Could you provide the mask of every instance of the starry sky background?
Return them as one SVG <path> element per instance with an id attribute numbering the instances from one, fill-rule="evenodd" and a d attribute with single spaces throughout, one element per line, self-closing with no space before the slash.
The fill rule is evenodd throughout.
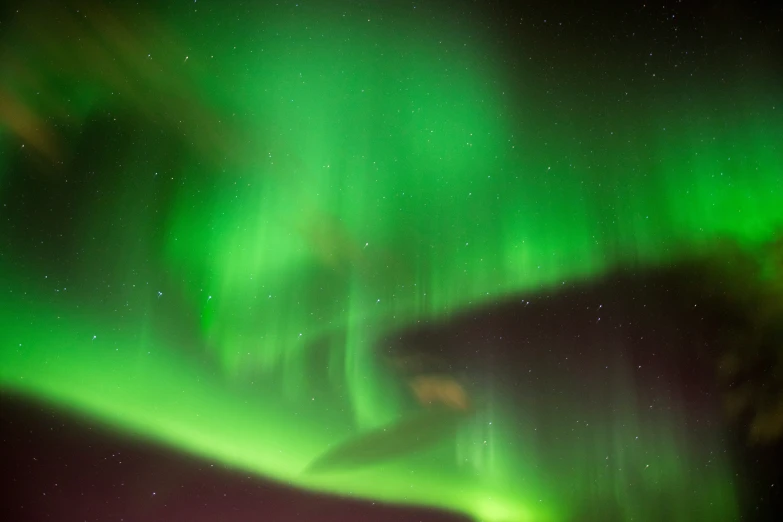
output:
<path id="1" fill-rule="evenodd" d="M 486 522 L 600 520 L 772 520 L 781 431 L 780 389 L 783 262 L 779 245 L 783 224 L 782 7 L 760 2 L 587 4 L 580 2 L 201 2 L 36 2 L 4 6 L 0 16 L 0 344 L 4 483 L 10 520 L 481 520 Z M 415 384 L 423 379 L 432 395 L 424 399 Z"/>

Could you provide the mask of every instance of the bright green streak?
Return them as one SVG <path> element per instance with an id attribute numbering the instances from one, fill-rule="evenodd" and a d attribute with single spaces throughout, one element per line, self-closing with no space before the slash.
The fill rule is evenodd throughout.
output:
<path id="1" fill-rule="evenodd" d="M 698 252 L 724 235 L 747 243 L 764 240 L 783 224 L 783 118 L 762 81 L 750 93 L 735 93 L 741 109 L 714 95 L 689 104 L 672 99 L 629 112 L 612 111 L 599 123 L 543 110 L 486 58 L 497 51 L 466 46 L 456 27 L 431 28 L 422 42 L 415 23 L 375 33 L 360 22 L 282 17 L 263 20 L 265 33 L 238 37 L 219 33 L 196 44 L 188 59 L 202 68 L 190 74 L 191 88 L 226 118 L 237 113 L 252 151 L 228 168 L 197 150 L 165 175 L 179 184 L 154 265 L 135 245 L 150 232 L 142 204 L 164 179 L 151 177 L 166 148 L 147 145 L 144 162 L 134 149 L 117 159 L 107 152 L 105 165 L 122 164 L 114 200 L 83 226 L 79 272 L 109 274 L 101 305 L 94 280 L 70 281 L 72 301 L 57 300 L 32 269 L 3 269 L 8 289 L 0 299 L 0 382 L 5 387 L 91 414 L 120 429 L 300 487 L 381 500 L 442 507 L 490 521 L 562 520 L 588 499 L 607 496 L 619 502 L 625 519 L 687 520 L 695 510 L 706 520 L 732 520 L 736 509 L 727 463 L 700 473 L 678 431 L 682 421 L 672 412 L 632 451 L 625 442 L 647 427 L 636 425 L 629 373 L 616 371 L 618 421 L 597 428 L 588 448 L 560 448 L 568 465 L 562 470 L 540 469 L 537 452 L 547 441 L 535 441 L 518 406 L 497 399 L 459 432 L 456 443 L 445 443 L 432 453 L 327 478 L 302 477 L 301 470 L 333 444 L 399 417 L 405 397 L 387 368 L 379 362 L 375 340 L 385 332 L 518 293 L 597 276 L 619 266 L 659 264 Z M 187 310 L 200 319 L 186 339 L 165 329 Z M 658 512 L 652 493 L 664 491 L 672 512 Z M 618 469 L 606 474 L 595 465 L 606 454 Z M 720 433 L 704 445 L 720 448 Z M 74 118 L 87 119 L 90 103 Z M 102 250 L 90 239 L 102 236 Z"/>

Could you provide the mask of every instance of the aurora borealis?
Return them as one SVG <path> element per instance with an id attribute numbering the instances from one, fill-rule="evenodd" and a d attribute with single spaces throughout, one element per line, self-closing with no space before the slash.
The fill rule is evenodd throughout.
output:
<path id="1" fill-rule="evenodd" d="M 735 520 L 740 509 L 718 394 L 690 392 L 710 389 L 704 363 L 681 357 L 704 336 L 667 317 L 660 297 L 637 298 L 629 273 L 657 270 L 708 254 L 726 239 L 749 249 L 775 239 L 783 227 L 783 89 L 774 19 L 757 28 L 758 14 L 635 6 L 620 14 L 599 7 L 516 6 L 391 2 L 213 3 L 202 1 L 132 7 L 41 4 L 3 13 L 0 126 L 0 385 L 4 391 L 99 420 L 109 429 L 298 488 L 390 503 L 438 508 L 487 522 L 598 520 Z M 464 388 L 472 407 L 457 418 L 419 404 L 396 361 L 403 352 L 437 357 L 427 369 Z M 341 445 L 374 433 L 382 457 L 358 455 L 348 468 L 308 474 L 309 466 Z M 496 326 L 464 326 L 488 315 L 517 318 Z M 683 384 L 672 361 L 684 362 L 700 384 Z M 620 272 L 629 283 L 593 290 Z"/>

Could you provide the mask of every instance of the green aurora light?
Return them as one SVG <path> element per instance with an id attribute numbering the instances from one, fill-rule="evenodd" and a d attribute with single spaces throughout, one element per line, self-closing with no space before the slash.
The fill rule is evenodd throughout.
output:
<path id="1" fill-rule="evenodd" d="M 121 139 L 92 154 L 81 167 L 95 173 L 96 195 L 72 216 L 76 248 L 55 267 L 22 261 L 23 252 L 6 251 L 0 259 L 1 387 L 100 418 L 110 426 L 305 489 L 454 510 L 487 522 L 568 520 L 575 506 L 599 492 L 609 494 L 625 507 L 624 521 L 647 516 L 625 473 L 590 476 L 590 458 L 606 453 L 630 471 L 643 465 L 641 454 L 656 453 L 659 462 L 638 479 L 640 488 L 679 490 L 698 484 L 698 493 L 677 495 L 674 520 L 690 520 L 688 507 L 697 506 L 707 520 L 732 520 L 737 512 L 728 464 L 720 462 L 708 477 L 692 473 L 673 412 L 636 451 L 624 451 L 616 441 L 633 433 L 634 402 L 619 398 L 616 406 L 627 422 L 609 422 L 587 456 L 563 447 L 573 465 L 571 500 L 534 463 L 534 451 L 517 431 L 520 412 L 501 398 L 457 428 L 456 441 L 443 442 L 430 453 L 407 456 L 344 473 L 322 475 L 302 473 L 314 460 L 347 439 L 381 428 L 403 415 L 406 400 L 374 347 L 379 337 L 415 324 L 569 281 L 589 280 L 624 266 L 654 266 L 698 254 L 724 236 L 748 245 L 768 240 L 783 224 L 783 119 L 774 80 L 760 76 L 750 92 L 705 89 L 694 102 L 665 89 L 649 104 L 600 99 L 588 110 L 575 87 L 557 108 L 533 87 L 517 86 L 500 65 L 499 51 L 486 44 L 464 45 L 464 31 L 446 23 L 439 26 L 388 13 L 385 22 L 334 12 L 297 15 L 269 8 L 234 22 L 247 30 L 210 29 L 187 46 L 187 61 L 175 43 L 161 44 L 160 56 L 128 64 L 119 72 L 138 80 L 137 94 L 108 94 L 117 86 L 110 73 L 80 85 L 46 60 L 52 46 L 32 44 L 21 29 L 4 43 L 52 86 L 48 99 L 71 98 L 68 117 L 76 130 L 101 117 L 105 106 L 118 115 Z M 20 140 L 9 123 L 2 133 L 1 194 L 12 219 L 19 202 L 8 199 L 15 175 L 10 151 Z M 49 101 L 35 101 L 22 78 L 3 83 L 34 113 L 59 116 Z M 167 116 L 137 115 L 144 98 L 157 92 L 152 112 L 176 98 L 185 100 Z M 180 34 L 203 34 L 204 20 L 174 23 Z M 630 373 L 616 370 L 618 396 L 631 391 Z M 40 182 L 56 191 L 72 181 L 53 176 Z M 76 19 L 73 25 L 93 35 L 97 30 Z M 171 150 L 172 136 L 186 143 L 184 150 Z M 192 116 L 179 126 L 177 109 Z M 158 41 L 152 29 L 138 41 Z M 719 436 L 704 445 L 720 448 Z"/>

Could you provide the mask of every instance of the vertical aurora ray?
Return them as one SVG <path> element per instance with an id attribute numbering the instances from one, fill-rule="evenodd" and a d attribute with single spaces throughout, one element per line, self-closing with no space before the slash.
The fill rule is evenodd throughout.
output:
<path id="1" fill-rule="evenodd" d="M 717 96 L 688 104 L 672 95 L 640 108 L 607 112 L 598 125 L 585 113 L 564 122 L 560 106 L 542 104 L 503 75 L 498 50 L 487 44 L 466 44 L 459 24 L 431 24 L 394 11 L 344 17 L 342 10 L 295 11 L 264 8 L 235 23 L 244 30 L 214 29 L 201 18 L 159 26 L 163 34 L 209 34 L 189 43 L 186 63 L 177 44 L 162 45 L 161 60 L 132 62 L 118 72 L 163 98 L 143 112 L 143 92 L 112 100 L 116 77 L 89 76 L 89 90 L 47 63 L 47 45 L 35 47 L 21 29 L 5 45 L 23 49 L 34 73 L 63 80 L 36 104 L 19 96 L 34 112 L 61 117 L 52 104 L 74 91 L 85 93 L 72 108 L 73 126 L 96 134 L 94 118 L 114 140 L 85 160 L 89 150 L 76 130 L 61 139 L 81 151 L 67 168 L 102 172 L 79 181 L 101 195 L 62 211 L 73 221 L 72 244 L 55 264 L 20 240 L 23 210 L 15 197 L 31 189 L 14 169 L 20 136 L 3 129 L 0 196 L 8 200 L 2 236 L 10 246 L 0 261 L 4 291 L 0 301 L 0 383 L 5 388 L 98 417 L 116 428 L 303 488 L 458 511 L 490 522 L 560 520 L 590 512 L 589 499 L 600 498 L 620 505 L 619 520 L 649 517 L 654 494 L 664 495 L 672 511 L 656 514 L 684 522 L 695 508 L 708 520 L 732 520 L 736 512 L 728 462 L 718 459 L 710 475 L 691 472 L 698 450 L 682 433 L 684 412 L 670 396 L 671 410 L 654 418 L 640 414 L 632 368 L 619 361 L 602 398 L 612 406 L 586 444 L 548 443 L 526 427 L 547 420 L 542 405 L 516 405 L 499 382 L 474 390 L 483 406 L 435 449 L 342 474 L 322 476 L 301 473 L 315 458 L 347 439 L 394 421 L 407 413 L 407 391 L 385 362 L 382 339 L 423 322 L 441 320 L 517 295 L 596 278 L 620 267 L 652 267 L 702 252 L 723 236 L 751 244 L 770 239 L 783 224 L 783 118 L 768 102 L 781 106 L 780 94 L 760 80 L 756 91 L 735 93 L 743 109 L 728 110 Z M 566 428 L 578 422 L 579 404 L 565 405 L 552 423 Z M 120 132 L 95 108 L 103 105 L 121 116 Z M 703 446 L 720 453 L 720 435 L 708 433 Z M 19 79 L 3 89 L 26 94 L 29 86 Z M 640 432 L 651 434 L 634 450 L 626 443 Z M 620 464 L 610 469 L 596 467 L 597 455 Z M 181 97 L 164 118 L 153 110 Z M 569 467 L 547 468 L 558 451 Z M 61 188 L 68 173 L 40 182 Z M 567 378 L 552 373 L 551 380 L 568 390 Z M 646 471 L 648 454 L 657 455 L 656 466 Z M 213 13 L 223 21 L 235 18 L 229 11 Z M 49 240 L 47 228 L 29 234 Z M 695 487 L 695 496 L 673 493 Z"/>

